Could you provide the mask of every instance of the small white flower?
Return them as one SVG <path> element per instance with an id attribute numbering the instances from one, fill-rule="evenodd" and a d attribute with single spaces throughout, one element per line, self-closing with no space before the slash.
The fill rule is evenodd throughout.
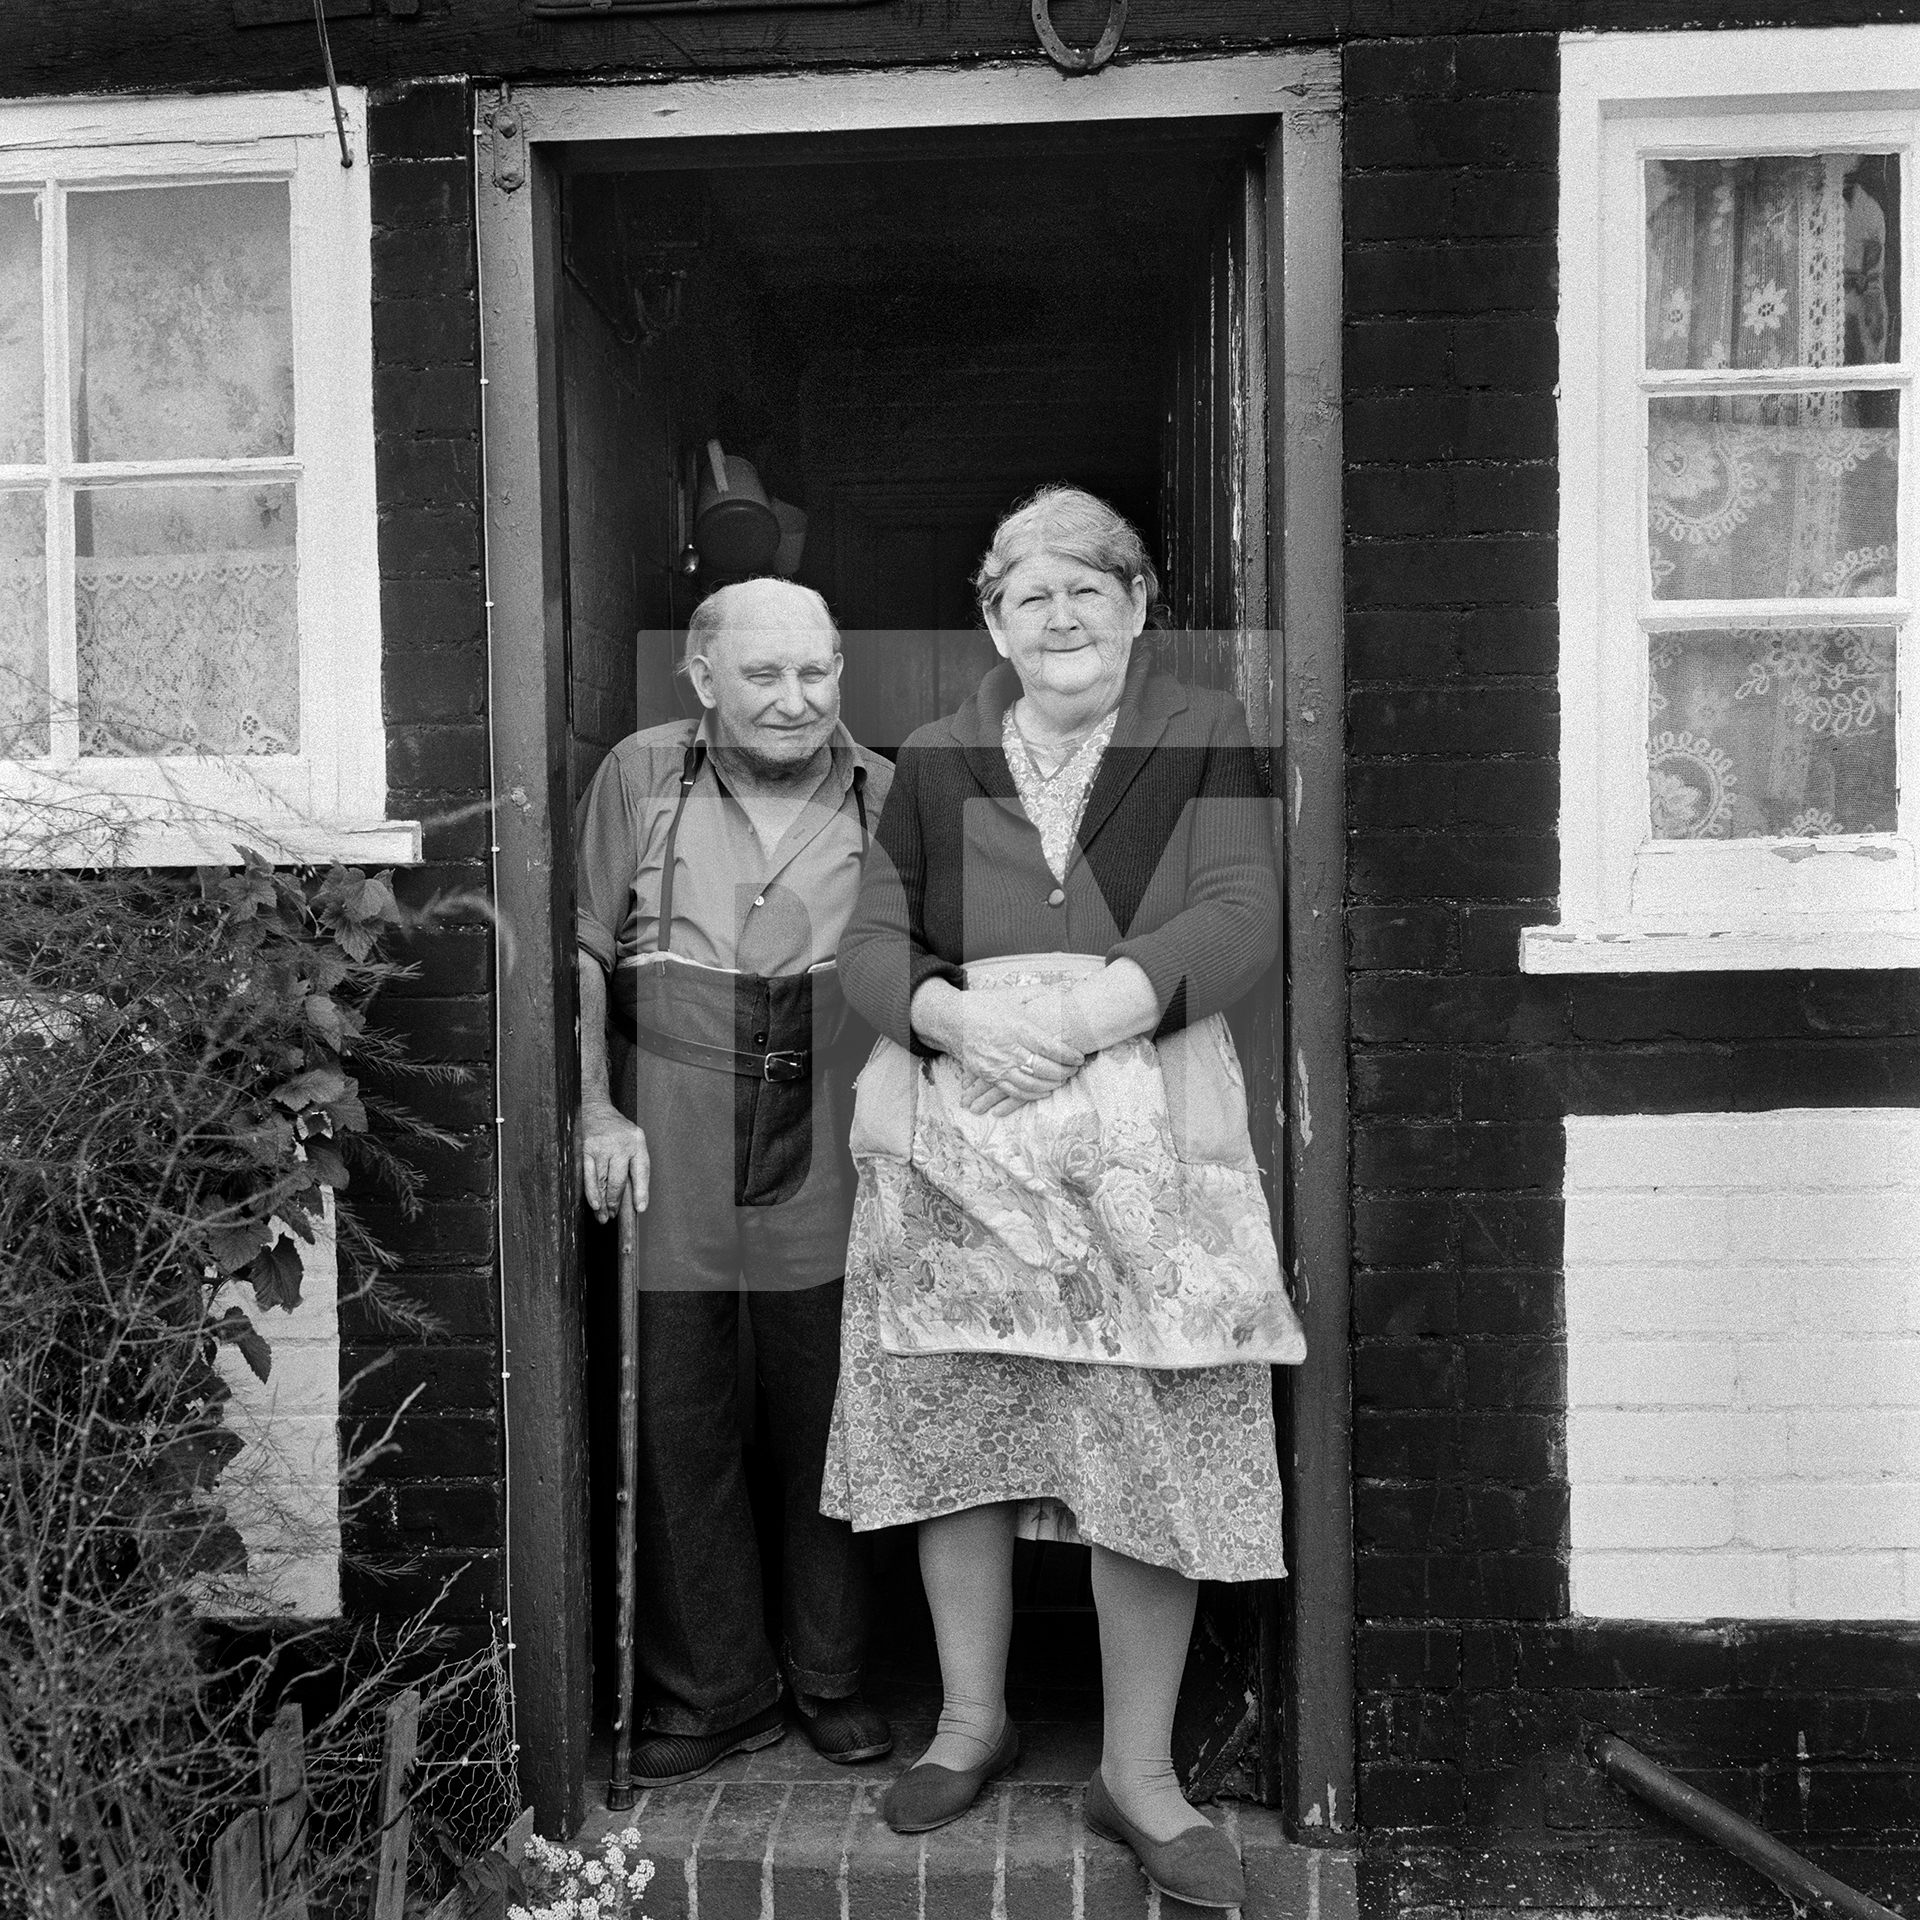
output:
<path id="1" fill-rule="evenodd" d="M 654 1873 L 653 1863 L 649 1860 L 641 1860 L 628 1876 L 627 1884 L 631 1892 L 636 1898 L 644 1893 Z"/>
<path id="2" fill-rule="evenodd" d="M 1685 338 L 1691 321 L 1692 307 L 1692 292 L 1684 286 L 1676 285 L 1669 290 L 1662 314 L 1662 337 L 1669 340 Z"/>
<path id="3" fill-rule="evenodd" d="M 581 1869 L 582 1876 L 590 1886 L 598 1887 L 606 1877 L 607 1867 L 600 1860 L 588 1860 Z"/>
<path id="4" fill-rule="evenodd" d="M 1787 296 L 1776 281 L 1769 279 L 1764 285 L 1750 284 L 1743 307 L 1743 327 L 1756 335 L 1779 330 L 1785 317 Z"/>
<path id="5" fill-rule="evenodd" d="M 617 1842 L 610 1838 L 604 1844 L 602 1858 L 607 1868 L 614 1873 L 623 1872 L 625 1865 L 625 1854 Z"/>
<path id="6" fill-rule="evenodd" d="M 642 1836 L 636 1827 L 630 1826 L 618 1835 L 618 1840 L 621 1846 L 628 1849 L 634 1849 L 639 1847 L 642 1841 Z"/>
<path id="7" fill-rule="evenodd" d="M 598 1901 L 591 1897 L 583 1899 L 579 1904 L 578 1909 L 579 1920 L 599 1920 L 600 1907 Z"/>

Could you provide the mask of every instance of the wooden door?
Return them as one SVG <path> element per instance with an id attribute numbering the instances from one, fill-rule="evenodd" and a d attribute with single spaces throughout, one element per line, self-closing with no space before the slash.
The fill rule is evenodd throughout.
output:
<path id="1" fill-rule="evenodd" d="M 1250 155 L 1211 210 L 1196 253 L 1164 378 L 1160 519 L 1171 630 L 1162 643 L 1173 671 L 1184 680 L 1234 692 L 1244 705 L 1256 747 L 1270 760 L 1276 655 L 1269 632 L 1266 212 L 1263 159 Z M 1195 1797 L 1225 1789 L 1272 1801 L 1279 1797 L 1282 1744 L 1278 1591 L 1265 1585 L 1204 1588 L 1176 1720 L 1175 1760 Z M 1253 1141 L 1280 1224 L 1282 973 L 1279 966 L 1232 1017 L 1247 1077 Z"/>
<path id="2" fill-rule="evenodd" d="M 842 680 L 842 718 L 855 739 L 890 756 L 917 726 L 953 713 L 970 697 L 997 656 L 975 612 L 969 578 L 1013 492 L 1006 483 L 906 482 L 879 485 L 845 481 L 823 492 L 833 536 L 833 598 L 843 621 L 846 662 Z"/>

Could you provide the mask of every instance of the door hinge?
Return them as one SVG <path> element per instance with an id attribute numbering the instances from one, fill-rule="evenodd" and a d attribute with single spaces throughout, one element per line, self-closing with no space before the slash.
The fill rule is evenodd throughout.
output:
<path id="1" fill-rule="evenodd" d="M 488 132 L 491 162 L 491 178 L 495 189 L 511 194 L 526 183 L 527 173 L 526 109 L 520 102 L 504 95 L 484 111 L 482 120 Z"/>

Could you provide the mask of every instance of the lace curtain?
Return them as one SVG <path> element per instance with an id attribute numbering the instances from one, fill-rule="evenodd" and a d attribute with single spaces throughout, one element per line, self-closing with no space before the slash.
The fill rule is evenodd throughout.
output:
<path id="1" fill-rule="evenodd" d="M 89 462 L 207 461 L 214 471 L 189 482 L 138 480 L 76 487 L 72 496 L 75 679 L 81 752 L 107 756 L 290 754 L 300 747 L 295 484 L 218 475 L 222 462 L 292 457 L 294 446 L 289 193 L 284 183 L 71 191 L 66 198 L 70 449 L 82 472 Z M 0 494 L 0 756 L 49 752 L 44 492 Z M 40 220 L 33 195 L 0 195 L 0 460 L 42 459 Z"/>
<path id="2" fill-rule="evenodd" d="M 1649 162 L 1646 348 L 1650 368 L 1761 370 L 1868 368 L 1898 357 L 1898 168 L 1892 155 L 1829 155 Z M 1649 400 L 1648 561 L 1655 601 L 1774 599 L 1833 601 L 1892 594 L 1898 583 L 1898 395 L 1865 384 L 1847 389 L 1727 393 Z M 1895 781 L 1893 710 L 1895 634 L 1810 608 L 1805 630 L 1709 628 L 1651 636 L 1649 745 L 1655 838 L 1868 833 L 1892 828 Z"/>

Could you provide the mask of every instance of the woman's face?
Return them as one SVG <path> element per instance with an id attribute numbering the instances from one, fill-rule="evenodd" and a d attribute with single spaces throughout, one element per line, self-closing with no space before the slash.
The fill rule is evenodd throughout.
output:
<path id="1" fill-rule="evenodd" d="M 1147 609 L 1145 581 L 1137 576 L 1129 583 L 1065 555 L 1041 553 L 1020 561 L 1007 575 L 998 607 L 986 617 L 989 633 L 999 653 L 1012 664 L 1025 690 L 1072 699 L 1084 697 L 1110 684 L 1115 693 L 1124 680 L 1132 645 L 1144 627 Z"/>

